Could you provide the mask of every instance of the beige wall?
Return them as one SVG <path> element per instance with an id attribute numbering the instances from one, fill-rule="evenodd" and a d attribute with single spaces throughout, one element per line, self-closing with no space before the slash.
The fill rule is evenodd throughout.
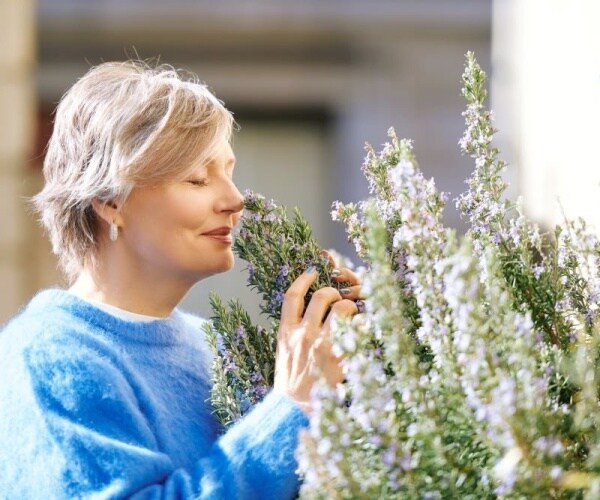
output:
<path id="1" fill-rule="evenodd" d="M 496 0 L 494 4 L 493 37 L 494 99 L 501 150 L 512 165 L 511 180 L 518 183 L 528 213 L 548 228 L 563 220 L 563 212 L 570 219 L 582 216 L 600 230 L 600 156 L 597 150 L 600 137 L 600 4 L 597 0 Z"/>
<path id="2" fill-rule="evenodd" d="M 0 98 L 0 281 L 1 285 L 0 312 L 0 323 L 12 315 L 31 293 L 34 285 L 31 281 L 29 261 L 30 251 L 33 247 L 29 239 L 30 219 L 26 213 L 24 198 L 31 190 L 29 183 L 36 176 L 27 160 L 31 156 L 34 134 L 35 96 L 34 80 L 35 48 L 35 5 L 33 0 L 1 0 L 0 5 Z"/>

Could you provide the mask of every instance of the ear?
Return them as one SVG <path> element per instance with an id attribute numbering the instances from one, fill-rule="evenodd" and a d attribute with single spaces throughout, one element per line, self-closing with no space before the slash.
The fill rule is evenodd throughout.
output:
<path id="1" fill-rule="evenodd" d="M 119 226 L 121 222 L 120 219 L 120 215 L 119 208 L 114 201 L 102 201 L 95 198 L 92 202 L 92 208 L 99 218 L 103 220 L 108 224 L 116 223 Z"/>

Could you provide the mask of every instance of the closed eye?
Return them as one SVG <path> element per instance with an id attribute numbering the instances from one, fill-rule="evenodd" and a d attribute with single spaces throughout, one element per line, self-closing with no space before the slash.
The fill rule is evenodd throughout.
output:
<path id="1" fill-rule="evenodd" d="M 191 179 L 186 182 L 198 187 L 203 187 L 207 185 L 207 180 L 205 179 Z"/>

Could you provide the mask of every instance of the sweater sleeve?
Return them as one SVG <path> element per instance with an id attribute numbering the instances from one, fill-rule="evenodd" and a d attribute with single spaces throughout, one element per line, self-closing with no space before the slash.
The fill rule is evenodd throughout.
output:
<path id="1" fill-rule="evenodd" d="M 13 491 L 26 498 L 29 486 L 37 497 L 58 498 L 199 498 L 222 499 L 291 498 L 297 493 L 298 481 L 294 454 L 300 429 L 308 424 L 305 414 L 284 395 L 272 393 L 245 418 L 206 449 L 199 449 L 196 464 L 188 469 L 176 468 L 169 456 L 163 453 L 147 417 L 153 409 L 145 407 L 131 381 L 113 361 L 87 346 L 74 354 L 64 350 L 31 349 L 25 353 L 22 376 L 15 378 L 24 383 L 23 392 L 31 395 L 0 411 L 0 418 L 8 419 L 4 429 L 10 429 L 10 421 L 14 423 L 13 430 L 27 429 L 27 435 L 6 437 L 5 449 L 0 452 L 0 468 L 12 460 L 12 466 L 19 469 L 12 477 L 22 477 L 32 470 L 41 475 L 21 482 Z"/>

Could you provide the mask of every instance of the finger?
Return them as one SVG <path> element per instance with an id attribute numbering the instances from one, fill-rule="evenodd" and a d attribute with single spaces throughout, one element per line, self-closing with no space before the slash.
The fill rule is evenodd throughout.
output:
<path id="1" fill-rule="evenodd" d="M 354 285 L 356 286 L 345 287 L 340 289 L 339 291 L 343 299 L 356 300 L 363 298 L 361 294 L 362 294 L 362 289 L 360 285 Z"/>
<path id="2" fill-rule="evenodd" d="M 326 250 L 322 250 L 320 253 L 321 256 L 325 258 L 329 262 L 332 267 L 333 268 L 337 268 L 337 262 L 335 258 L 330 252 Z"/>
<path id="3" fill-rule="evenodd" d="M 348 282 L 352 285 L 357 285 L 361 283 L 361 281 L 357 273 L 346 267 L 335 268 L 331 273 L 331 277 L 334 282 Z"/>
<path id="4" fill-rule="evenodd" d="M 338 290 L 332 287 L 325 287 L 318 290 L 313 294 L 304 314 L 304 322 L 312 333 L 314 331 L 323 323 L 327 313 L 335 302 L 340 301 L 342 298 Z"/>
<path id="5" fill-rule="evenodd" d="M 305 296 L 310 287 L 317 277 L 318 273 L 315 267 L 311 266 L 293 282 L 285 293 L 282 305 L 281 320 L 281 324 L 297 324 L 302 318 L 302 313 L 304 309 L 304 302 Z"/>
<path id="6" fill-rule="evenodd" d="M 332 323 L 335 319 L 348 318 L 353 316 L 358 313 L 358 308 L 355 302 L 347 299 L 344 299 L 337 302 L 332 306 L 331 310 L 328 315 L 325 323 L 324 328 L 327 332 L 331 329 Z M 325 337 L 329 337 L 328 333 Z"/>

